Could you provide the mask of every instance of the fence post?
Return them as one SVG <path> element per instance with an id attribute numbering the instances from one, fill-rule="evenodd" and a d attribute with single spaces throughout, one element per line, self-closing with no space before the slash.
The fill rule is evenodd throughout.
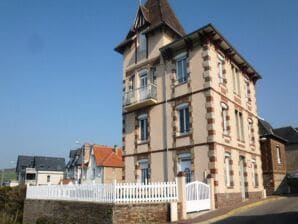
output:
<path id="1" fill-rule="evenodd" d="M 215 210 L 215 195 L 214 182 L 214 178 L 209 178 L 208 177 L 207 182 L 210 187 L 210 208 L 211 210 Z"/>
<path id="2" fill-rule="evenodd" d="M 116 203 L 116 198 L 117 200 L 116 193 L 116 182 L 117 184 L 116 179 L 114 179 L 113 182 L 113 195 L 114 193 L 113 198 L 113 203 Z"/>
<path id="3" fill-rule="evenodd" d="M 177 178 L 178 196 L 178 202 L 180 205 L 180 219 L 185 220 L 187 218 L 186 211 L 186 184 L 185 173 L 183 172 L 179 172 Z M 179 212 L 178 213 L 179 215 Z"/>

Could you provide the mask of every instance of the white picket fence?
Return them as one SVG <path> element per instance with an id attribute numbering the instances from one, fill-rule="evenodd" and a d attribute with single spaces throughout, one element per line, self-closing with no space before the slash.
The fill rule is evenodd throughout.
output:
<path id="1" fill-rule="evenodd" d="M 26 199 L 51 200 L 55 200 L 78 201 L 86 202 L 109 203 L 121 203 L 125 204 L 136 203 L 147 203 L 170 202 L 177 201 L 178 197 L 177 186 L 177 182 L 164 182 L 162 183 L 152 183 L 148 184 L 128 183 L 101 184 L 79 185 L 69 185 L 35 186 L 29 186 L 28 185 Z"/>

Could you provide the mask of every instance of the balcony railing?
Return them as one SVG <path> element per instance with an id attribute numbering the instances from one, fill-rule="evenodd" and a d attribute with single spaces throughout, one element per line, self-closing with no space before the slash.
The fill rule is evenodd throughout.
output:
<path id="1" fill-rule="evenodd" d="M 124 106 L 126 110 L 129 110 L 131 108 L 140 107 L 148 105 L 151 105 L 157 102 L 157 88 L 155 84 L 148 84 L 147 86 L 134 90 L 126 92 L 124 95 Z"/>

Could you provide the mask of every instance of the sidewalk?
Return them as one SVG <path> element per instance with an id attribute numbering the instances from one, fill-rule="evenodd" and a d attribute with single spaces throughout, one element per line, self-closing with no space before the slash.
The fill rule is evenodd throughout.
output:
<path id="1" fill-rule="evenodd" d="M 250 200 L 232 205 L 232 206 L 227 207 L 214 210 L 215 211 L 202 212 L 201 215 L 198 212 L 198 216 L 194 218 L 182 221 L 176 222 L 175 223 L 179 224 L 200 223 L 212 223 L 231 216 L 236 213 L 239 212 L 243 211 L 243 210 L 258 206 L 271 201 L 277 200 L 282 198 L 283 197 L 275 196 L 270 196 L 265 199 L 261 200 Z"/>

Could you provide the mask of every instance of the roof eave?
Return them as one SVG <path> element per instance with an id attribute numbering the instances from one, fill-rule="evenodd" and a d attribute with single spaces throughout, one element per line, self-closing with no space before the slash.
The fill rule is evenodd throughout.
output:
<path id="1" fill-rule="evenodd" d="M 213 41 L 218 40 L 220 40 L 220 44 L 223 49 L 225 44 L 228 48 L 223 50 L 227 51 L 228 50 L 234 54 L 231 58 L 236 61 L 239 60 L 238 64 L 242 64 L 246 68 L 248 72 L 247 73 L 250 77 L 256 81 L 260 79 L 262 79 L 261 75 L 250 65 L 236 49 L 232 46 L 216 28 L 211 24 L 207 24 L 207 25 L 193 32 L 188 34 L 173 42 L 160 48 L 160 51 L 163 52 L 171 48 L 173 48 L 181 42 L 185 40 L 186 39 L 193 37 L 198 37 L 198 34 L 206 35 L 211 33 L 214 35 L 210 38 L 215 38 L 217 39 L 212 39 Z M 234 57 L 236 57 L 237 55 L 238 59 Z"/>

